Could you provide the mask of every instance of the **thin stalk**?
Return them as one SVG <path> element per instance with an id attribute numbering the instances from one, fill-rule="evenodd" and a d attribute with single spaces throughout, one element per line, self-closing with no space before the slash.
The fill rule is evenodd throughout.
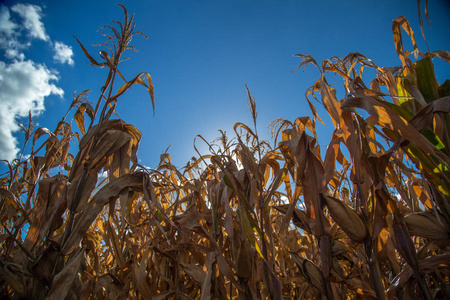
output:
<path id="1" fill-rule="evenodd" d="M 93 117 L 91 120 L 91 122 L 88 128 L 88 130 L 92 127 L 96 117 L 102 98 L 103 100 L 104 94 L 105 92 L 110 83 L 112 70 L 110 70 L 106 81 L 104 86 L 101 89 L 101 94 L 99 97 L 98 101 L 97 101 L 93 116 Z"/>
<path id="2" fill-rule="evenodd" d="M 117 64 L 114 68 L 112 78 L 109 86 L 108 99 L 111 97 L 113 87 L 115 82 L 115 79 L 117 72 L 116 73 Z M 106 112 L 106 108 L 108 107 L 108 103 L 107 101 L 103 107 L 100 117 L 99 124 L 103 123 L 104 121 L 105 114 Z"/>
<path id="3" fill-rule="evenodd" d="M 364 245 L 364 248 L 366 252 L 366 258 L 368 262 L 370 278 L 372 282 L 377 298 L 378 299 L 386 299 L 385 288 L 382 279 L 380 268 L 376 256 L 373 252 L 372 242 L 369 237 Z"/>

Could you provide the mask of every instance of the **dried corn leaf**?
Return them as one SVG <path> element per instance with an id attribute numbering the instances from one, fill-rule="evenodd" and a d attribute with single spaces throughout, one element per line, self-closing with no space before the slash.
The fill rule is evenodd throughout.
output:
<path id="1" fill-rule="evenodd" d="M 33 276 L 29 273 L 20 265 L 1 261 L 0 264 L 0 280 L 5 283 L 10 284 L 9 285 L 16 295 L 26 297 L 28 293 L 27 284 L 25 276 Z"/>
<path id="2" fill-rule="evenodd" d="M 84 249 L 79 249 L 70 259 L 61 271 L 55 277 L 46 298 L 50 300 L 55 299 L 65 299 L 73 285 L 76 280 L 77 276 L 81 276 L 81 273 L 83 269 L 84 254 Z"/>
<path id="3" fill-rule="evenodd" d="M 426 273 L 434 272 L 438 269 L 448 270 L 450 267 L 450 254 L 440 254 L 438 255 L 434 255 L 427 258 L 423 260 L 419 261 L 419 265 L 420 269 Z M 392 278 L 391 284 L 387 290 L 388 293 L 392 291 L 405 285 L 410 279 L 414 274 L 414 270 L 409 266 L 405 267 L 393 280 Z"/>
<path id="4" fill-rule="evenodd" d="M 365 110 L 375 118 L 379 125 L 387 128 L 396 132 L 401 136 L 410 142 L 416 147 L 427 153 L 432 155 L 437 158 L 441 159 L 449 165 L 450 159 L 438 153 L 437 150 L 431 142 L 425 137 L 411 124 L 398 114 L 391 109 L 392 105 L 388 105 L 382 101 L 371 97 L 361 96 L 354 96 L 346 99 L 342 105 L 342 107 L 357 107 Z"/>
<path id="5" fill-rule="evenodd" d="M 309 226 L 308 218 L 305 212 L 295 207 L 294 207 L 292 215 L 292 220 L 294 224 L 295 225 L 300 228 L 304 230 L 310 234 L 312 234 L 311 230 Z M 274 206 L 272 207 L 274 208 L 281 212 L 285 214 L 287 214 L 289 208 L 289 204 L 284 204 L 286 205 Z"/>
<path id="6" fill-rule="evenodd" d="M 206 273 L 201 266 L 197 265 L 180 262 L 180 264 L 184 271 L 196 281 L 197 283 L 202 284 L 204 279 L 206 275 Z"/>
<path id="7" fill-rule="evenodd" d="M 150 74 L 146 72 L 141 72 L 143 73 L 140 73 L 131 80 L 122 85 L 119 89 L 116 94 L 108 98 L 108 103 L 115 100 L 128 90 L 132 85 L 136 84 L 140 84 L 146 87 L 148 91 L 151 98 L 153 111 L 153 113 L 155 108 L 154 95 L 154 88 L 152 80 Z M 147 83 L 142 79 L 143 75 L 147 79 Z"/>
<path id="8" fill-rule="evenodd" d="M 92 150 L 86 163 L 86 167 L 89 169 L 99 169 L 103 166 L 101 164 L 107 158 L 122 147 L 133 138 L 130 135 L 122 131 L 116 130 L 109 130 L 104 133 L 96 144 L 96 147 Z"/>
<path id="9" fill-rule="evenodd" d="M 147 268 L 147 263 L 150 257 L 150 249 L 146 248 L 143 253 L 142 258 L 140 262 L 136 262 L 132 264 L 132 276 L 136 286 L 137 291 L 141 294 L 144 299 L 153 300 L 153 294 L 152 289 L 148 281 L 148 275 L 146 270 Z"/>
<path id="10" fill-rule="evenodd" d="M 401 60 L 403 65 L 406 69 L 406 75 L 410 74 L 412 71 L 411 61 L 409 59 L 405 50 L 404 50 L 402 37 L 401 28 L 402 27 L 411 39 L 414 49 L 414 54 L 416 59 L 417 59 L 419 52 L 415 39 L 413 30 L 411 28 L 405 16 L 400 16 L 393 21 L 392 30 L 393 31 L 395 47 L 398 55 Z"/>
<path id="11" fill-rule="evenodd" d="M 328 84 L 324 78 L 318 80 L 314 85 L 318 87 L 320 91 L 322 102 L 325 108 L 328 112 L 335 127 L 337 128 L 340 122 L 341 112 L 341 105 L 336 96 L 336 89 L 331 88 Z"/>
<path id="12" fill-rule="evenodd" d="M 82 103 L 78 108 L 74 115 L 74 118 L 76 122 L 78 127 L 83 135 L 86 133 L 85 128 L 85 122 L 84 113 L 86 112 L 92 121 L 94 118 L 94 110 L 92 106 L 88 103 Z"/>
<path id="13" fill-rule="evenodd" d="M 102 210 L 105 205 L 108 204 L 110 199 L 117 198 L 119 194 L 123 189 L 140 187 L 143 181 L 144 173 L 139 171 L 137 172 L 129 173 L 107 184 L 98 191 L 82 212 L 75 218 L 74 227 L 70 235 L 62 248 L 62 253 L 70 253 L 79 242 L 97 216 Z"/>
<path id="14" fill-rule="evenodd" d="M 213 252 L 209 252 L 207 256 L 205 264 L 206 273 L 202 282 L 201 283 L 201 288 L 202 286 L 200 299 L 203 300 L 207 300 L 211 299 L 211 289 L 212 283 L 211 281 L 213 273 L 213 268 L 212 267 L 216 259 L 215 255 Z"/>

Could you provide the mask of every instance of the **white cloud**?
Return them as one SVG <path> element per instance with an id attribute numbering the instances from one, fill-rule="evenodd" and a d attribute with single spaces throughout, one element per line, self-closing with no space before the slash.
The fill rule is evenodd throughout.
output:
<path id="1" fill-rule="evenodd" d="M 70 65 L 74 65 L 74 62 L 72 58 L 73 54 L 72 47 L 68 46 L 61 42 L 55 42 L 54 47 L 55 54 L 54 54 L 53 58 L 58 62 L 63 63 L 67 63 Z"/>
<path id="2" fill-rule="evenodd" d="M 64 91 L 53 83 L 58 79 L 57 72 L 49 69 L 46 65 L 25 59 L 24 50 L 29 48 L 33 40 L 42 40 L 50 44 L 55 52 L 54 57 L 55 61 L 74 65 L 72 48 L 61 42 L 52 43 L 41 20 L 42 16 L 42 10 L 39 6 L 27 4 L 17 4 L 9 8 L 0 4 L 0 47 L 7 61 L 0 61 L 0 159 L 13 160 L 19 151 L 17 138 L 13 135 L 19 130 L 17 123 L 31 111 L 33 116 L 38 115 L 45 110 L 44 99 L 51 95 L 63 96 Z"/>
<path id="3" fill-rule="evenodd" d="M 2 6 L 0 10 L 0 37 L 6 36 L 7 37 L 11 36 L 15 31 L 18 25 L 11 21 L 9 10 L 6 6 Z"/>
<path id="4" fill-rule="evenodd" d="M 46 33 L 44 25 L 41 21 L 42 10 L 39 6 L 27 4 L 17 4 L 13 6 L 12 5 L 11 10 L 19 15 L 23 18 L 23 25 L 28 31 L 31 37 L 39 39 L 46 41 L 49 41 L 49 37 Z"/>
<path id="5" fill-rule="evenodd" d="M 20 44 L 17 40 L 19 33 L 19 26 L 11 20 L 10 12 L 8 8 L 3 5 L 0 9 L 0 49 L 4 49 L 6 58 L 17 58 L 20 54 L 19 50 L 25 46 Z"/>
<path id="6" fill-rule="evenodd" d="M 45 109 L 44 104 L 44 98 L 50 95 L 56 95 L 63 96 L 63 90 L 54 85 L 52 82 L 58 79 L 56 72 L 50 70 L 44 65 L 38 64 L 29 60 L 25 61 L 15 61 L 8 65 L 0 61 L 0 159 L 13 160 L 19 150 L 17 147 L 17 140 L 13 135 L 19 128 L 16 123 L 18 118 L 27 116 L 30 110 L 33 115 L 37 115 Z"/>
<path id="7" fill-rule="evenodd" d="M 23 60 L 24 58 L 22 51 L 31 45 L 31 39 L 39 38 L 47 41 L 49 39 L 45 32 L 43 24 L 40 20 L 41 10 L 38 6 L 23 4 L 16 4 L 11 8 L 11 12 L 6 6 L 1 6 L 0 11 L 0 49 L 5 50 L 5 57 L 9 59 L 16 59 Z M 21 17 L 22 23 L 16 23 L 14 19 L 10 16 L 12 12 Z M 28 33 L 24 39 L 23 32 Z"/>
<path id="8" fill-rule="evenodd" d="M 22 51 L 30 46 L 32 39 L 38 39 L 46 41 L 51 45 L 52 43 L 45 30 L 44 24 L 41 22 L 42 10 L 39 6 L 27 4 L 15 4 L 10 10 L 5 6 L 0 6 L 0 49 L 5 50 L 5 57 L 11 59 L 22 60 L 26 59 Z M 72 47 L 57 41 L 52 46 L 55 53 L 53 57 L 56 62 L 62 63 L 66 63 L 70 65 L 74 65 Z M 23 23 L 19 24 L 15 23 L 11 16 L 10 11 L 20 16 Z M 26 37 L 25 39 L 22 33 L 26 32 Z"/>

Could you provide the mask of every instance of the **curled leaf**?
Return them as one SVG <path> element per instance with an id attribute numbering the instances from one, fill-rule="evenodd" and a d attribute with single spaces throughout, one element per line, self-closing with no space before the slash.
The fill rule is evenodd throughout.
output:
<path id="1" fill-rule="evenodd" d="M 88 103 L 82 103 L 78 108 L 74 116 L 74 118 L 80 130 L 83 135 L 87 132 L 85 132 L 84 119 L 84 113 L 86 112 L 90 118 L 92 120 L 94 117 L 94 110 L 92 106 Z"/>

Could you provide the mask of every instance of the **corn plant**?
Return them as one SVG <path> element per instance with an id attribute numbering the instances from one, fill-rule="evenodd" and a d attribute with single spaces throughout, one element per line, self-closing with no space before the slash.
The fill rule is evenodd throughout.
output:
<path id="1" fill-rule="evenodd" d="M 271 123 L 275 146 L 259 137 L 256 104 L 247 86 L 248 105 L 254 124 L 236 123 L 232 139 L 222 131 L 219 138 L 210 143 L 200 135 L 194 140 L 208 144 L 209 153 L 201 153 L 180 170 L 174 166 L 168 153 L 163 153 L 157 166 L 150 169 L 139 165 L 136 155 L 141 135 L 138 129 L 113 115 L 126 91 L 134 84 L 143 85 L 148 91 L 154 108 L 153 84 L 147 72 L 126 81 L 118 67 L 135 34 L 133 19 L 122 5 L 125 20 L 102 28 L 107 41 L 102 44 L 101 61 L 95 59 L 77 38 L 80 47 L 94 67 L 107 68 L 108 74 L 95 106 L 88 101 L 88 90 L 75 95 L 68 111 L 54 131 L 43 128 L 34 129 L 34 121 L 30 116 L 28 125 L 22 125 L 26 143 L 31 141 L 31 155 L 28 159 L 19 158 L 9 164 L 9 172 L 1 178 L 0 290 L 2 298 L 97 299 L 408 299 L 415 297 L 430 299 L 449 298 L 450 231 L 449 198 L 449 81 L 438 85 L 431 60 L 436 56 L 450 63 L 450 54 L 445 51 L 422 53 L 417 48 L 414 35 L 406 19 L 400 16 L 393 23 L 394 40 L 402 66 L 383 69 L 360 53 L 351 53 L 341 59 L 335 57 L 318 64 L 310 54 L 301 54 L 299 68 L 311 64 L 318 68 L 320 77 L 306 93 L 313 117 L 300 117 L 293 121 L 278 119 Z M 313 99 L 318 101 L 328 113 L 335 127 L 331 140 L 323 151 L 317 140 L 316 121 L 322 121 L 313 104 Z M 411 37 L 417 62 L 413 62 L 403 46 L 402 29 Z M 362 79 L 363 70 L 373 69 L 376 75 L 367 86 Z M 342 90 L 328 83 L 331 74 L 343 78 Z M 66 119 L 73 109 L 76 131 Z M 125 82 L 117 89 L 120 79 Z"/>
<path id="2" fill-rule="evenodd" d="M 315 92 L 320 92 L 320 100 L 336 127 L 322 163 L 319 149 L 314 139 L 305 133 L 305 121 L 299 119 L 290 129 L 283 132 L 283 141 L 280 148 L 288 164 L 294 188 L 291 203 L 286 210 L 286 215 L 292 216 L 298 196 L 303 196 L 305 211 L 297 211 L 293 216 L 301 220 L 302 228 L 314 236 L 319 252 L 314 273 L 320 280 L 310 281 L 328 298 L 337 298 L 340 294 L 328 284 L 333 278 L 331 268 L 344 280 L 350 276 L 361 281 L 370 282 L 377 298 L 396 297 L 412 297 L 417 294 L 426 299 L 448 297 L 448 248 L 450 228 L 448 209 L 449 166 L 448 117 L 450 99 L 445 92 L 448 81 L 442 87 L 437 83 L 431 58 L 437 56 L 450 63 L 448 51 L 437 51 L 425 54 L 418 51 L 413 32 L 404 16 L 393 20 L 393 31 L 397 52 L 403 64 L 398 68 L 381 68 L 361 54 L 351 53 L 342 59 L 336 58 L 323 61 L 320 66 L 309 54 L 298 55 L 302 60 L 300 66 L 313 63 L 322 75 L 306 93 L 317 99 Z M 343 77 L 345 96 L 340 102 L 336 97 L 337 91 L 328 84 L 326 75 L 332 73 Z M 409 52 L 403 49 L 401 27 L 407 32 L 414 46 L 416 58 L 420 54 L 423 58 L 413 64 L 409 57 Z M 377 75 L 370 83 L 368 88 L 362 79 L 362 74 L 365 68 L 375 69 Z M 348 259 L 344 267 L 338 265 L 339 255 L 353 253 L 357 254 L 358 262 Z M 302 258 L 298 264 L 306 278 L 312 278 L 304 268 L 305 262 Z M 365 118 L 356 109 L 364 109 L 370 115 Z M 312 104 L 308 99 L 316 119 L 321 120 Z M 385 87 L 389 93 L 382 92 L 381 87 Z M 348 153 L 348 160 L 343 154 Z M 334 247 L 340 251 L 333 252 Z"/>

